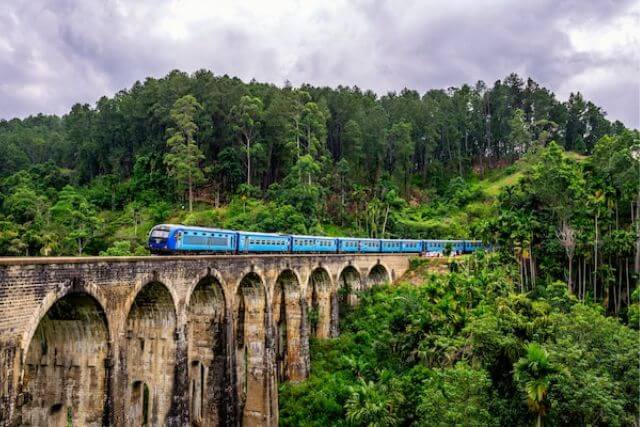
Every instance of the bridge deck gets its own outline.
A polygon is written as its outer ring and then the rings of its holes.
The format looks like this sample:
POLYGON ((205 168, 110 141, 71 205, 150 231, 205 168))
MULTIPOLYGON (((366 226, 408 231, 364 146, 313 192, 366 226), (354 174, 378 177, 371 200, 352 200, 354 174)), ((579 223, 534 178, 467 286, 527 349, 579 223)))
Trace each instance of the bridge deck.
POLYGON ((0 257, 0 265, 27 265, 60 264, 95 263, 140 262, 155 262, 201 260, 216 260, 237 259, 238 257, 257 258, 272 258, 279 259, 295 257, 301 257, 305 258, 314 257, 347 257, 351 258, 358 257, 378 257, 419 256, 419 253, 271 253, 267 254, 253 253, 245 254, 219 254, 175 255, 128 256, 103 256, 69 257, 0 257))

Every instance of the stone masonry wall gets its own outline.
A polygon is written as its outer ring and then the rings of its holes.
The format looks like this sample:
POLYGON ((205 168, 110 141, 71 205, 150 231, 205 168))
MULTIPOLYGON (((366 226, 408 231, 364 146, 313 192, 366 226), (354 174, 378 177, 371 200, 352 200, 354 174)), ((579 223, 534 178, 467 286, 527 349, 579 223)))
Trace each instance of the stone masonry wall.
POLYGON ((409 257, 395 254, 355 255, 271 255, 67 258, 0 258, 0 426, 29 425, 140 425, 277 426, 277 381, 302 381, 309 372, 309 336, 327 337, 337 333, 338 300, 356 301, 339 288, 360 289, 400 277, 408 269, 409 257))

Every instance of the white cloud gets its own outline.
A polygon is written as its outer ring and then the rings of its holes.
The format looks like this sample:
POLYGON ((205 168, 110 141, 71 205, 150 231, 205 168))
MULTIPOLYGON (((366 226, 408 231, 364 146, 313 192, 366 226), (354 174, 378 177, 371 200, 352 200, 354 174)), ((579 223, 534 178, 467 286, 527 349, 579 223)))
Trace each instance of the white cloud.
POLYGON ((569 92, 579 90, 610 113, 610 117, 640 128, 638 109, 638 19, 640 3, 541 0, 534 2, 478 2, 469 0, 458 2, 369 0, 324 2, 295 0, 271 2, 260 1, 140 0, 133 2, 118 0, 56 1, 26 0, 0 6, 0 117, 24 116, 35 112, 66 113, 74 102, 95 102, 101 95, 110 95, 150 75, 158 78, 174 68, 190 71, 205 67, 215 73, 282 84, 286 79, 297 85, 305 82, 321 85, 356 85, 382 92, 410 87, 421 91, 483 79, 489 83, 513 71, 531 77, 565 98, 569 92))

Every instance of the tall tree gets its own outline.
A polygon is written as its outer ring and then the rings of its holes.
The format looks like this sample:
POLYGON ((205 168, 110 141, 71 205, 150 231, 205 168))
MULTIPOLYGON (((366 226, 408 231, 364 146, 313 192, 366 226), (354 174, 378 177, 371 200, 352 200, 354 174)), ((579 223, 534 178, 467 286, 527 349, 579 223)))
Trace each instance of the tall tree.
POLYGON ((169 137, 166 143, 169 151, 164 157, 164 161, 167 167, 169 175, 174 178, 177 188, 183 193, 186 186, 188 192, 189 213, 193 208, 193 187, 204 180, 204 175, 199 166, 200 161, 204 159, 204 156, 199 148, 195 139, 195 135, 198 128, 194 117, 198 109, 202 108, 193 95, 186 95, 175 102, 170 112, 171 118, 176 126, 168 130, 169 137))
POLYGON ((246 95, 240 99, 239 104, 232 109, 231 114, 233 125, 233 129, 238 132, 244 143, 244 150, 246 154, 246 181, 247 185, 251 185, 251 179, 252 171, 251 167, 252 159, 251 153, 262 147, 251 146, 258 134, 260 125, 260 121, 264 113, 263 102, 257 97, 246 95))
POLYGON ((536 415, 536 427, 542 427, 542 418, 546 415, 548 408, 548 401, 547 397, 550 388, 553 375, 557 372, 557 368, 549 361, 548 352, 537 343, 530 343, 527 347, 527 351, 526 356, 521 358, 514 367, 514 379, 524 392, 527 398, 530 410, 536 415))
POLYGON ((411 124, 406 122, 394 123, 388 134, 388 166, 390 171, 394 171, 396 164, 401 175, 403 184, 404 194, 408 194, 408 177, 412 167, 412 158, 415 146, 411 136, 411 124))
POLYGON ((511 132, 511 143, 514 150, 514 155, 521 155, 527 151, 531 142, 531 134, 525 122, 524 112, 520 109, 516 109, 510 122, 511 132))

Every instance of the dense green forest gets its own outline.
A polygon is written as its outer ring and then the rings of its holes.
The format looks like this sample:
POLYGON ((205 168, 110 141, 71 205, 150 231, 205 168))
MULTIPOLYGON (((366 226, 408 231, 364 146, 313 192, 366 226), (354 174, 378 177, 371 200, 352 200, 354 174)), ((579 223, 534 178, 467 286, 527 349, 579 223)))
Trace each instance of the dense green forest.
POLYGON ((522 425, 544 421, 553 425, 634 425, 638 411, 638 334, 624 324, 637 328, 640 318, 638 279, 640 268, 640 134, 618 122, 607 121, 604 111, 575 92, 563 103, 549 90, 513 74, 490 85, 483 83, 420 93, 407 89, 381 96, 353 87, 277 86, 199 71, 191 75, 175 70, 162 79, 149 78, 91 106, 77 104, 63 117, 40 115, 0 122, 0 256, 115 255, 146 254, 146 235, 154 223, 169 222, 250 230, 381 237, 434 238, 481 238, 495 247, 494 255, 474 257, 452 276, 426 278, 423 286, 386 287, 363 294, 361 305, 342 324, 343 335, 335 341, 314 342, 312 377, 301 385, 283 385, 281 407, 284 425, 456 425, 522 425))
MULTIPOLYGON (((640 371, 637 366, 640 344, 637 331, 621 324, 617 319, 604 316, 599 306, 583 303, 568 293, 565 282, 553 282, 533 292, 520 293, 517 284, 519 275, 514 265, 506 267, 497 255, 485 256, 481 254, 455 267, 456 272, 447 276, 426 274, 423 285, 407 284, 375 288, 362 294, 359 306, 341 322, 341 336, 332 340, 312 340, 311 378, 299 384, 282 384, 280 391, 280 421, 283 426, 531 426, 634 426, 638 423, 640 371)), ((633 325, 638 326, 640 305, 636 302, 632 309, 633 325)))
POLYGON ((520 266, 519 290, 529 290, 551 279, 565 280, 576 296, 600 300, 608 310, 618 312, 627 305, 640 266, 638 237, 639 192, 638 132, 607 120, 603 111, 576 92, 562 103, 548 89, 512 74, 490 86, 483 83, 421 93, 407 89, 382 96, 354 87, 283 87, 211 74, 203 70, 190 75, 176 70, 161 79, 150 78, 110 97, 103 97, 93 106, 76 104, 64 117, 40 115, 0 122, 0 255, 145 254, 146 233, 154 223, 171 221, 257 230, 341 235, 441 238, 484 238, 520 266))

